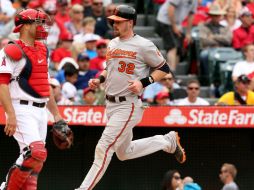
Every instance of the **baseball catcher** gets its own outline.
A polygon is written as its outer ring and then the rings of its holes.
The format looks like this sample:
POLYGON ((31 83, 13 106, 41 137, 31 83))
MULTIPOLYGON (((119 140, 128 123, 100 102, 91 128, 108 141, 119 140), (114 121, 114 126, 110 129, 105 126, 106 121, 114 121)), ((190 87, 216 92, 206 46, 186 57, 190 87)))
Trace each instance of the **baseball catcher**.
POLYGON ((59 121, 54 123, 53 125, 52 132, 53 137, 53 141, 57 148, 61 149, 59 150, 69 149, 73 143, 73 133, 71 129, 68 126, 67 122, 63 120, 59 120, 59 121))

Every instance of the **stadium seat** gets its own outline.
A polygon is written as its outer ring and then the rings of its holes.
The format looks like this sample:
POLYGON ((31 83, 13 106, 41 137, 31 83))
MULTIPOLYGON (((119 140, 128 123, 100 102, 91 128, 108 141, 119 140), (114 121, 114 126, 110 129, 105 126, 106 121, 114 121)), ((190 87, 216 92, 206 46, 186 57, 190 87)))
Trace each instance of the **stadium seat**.
POLYGON ((208 61, 209 67, 209 78, 210 84, 214 84, 216 87, 220 87, 221 83, 221 71, 220 73, 221 66, 222 64, 227 62, 228 61, 233 61, 242 60, 243 58, 243 56, 241 52, 235 50, 235 49, 228 47, 220 47, 222 48, 217 48, 210 52, 209 55, 208 61))
POLYGON ((232 72, 235 65, 239 60, 230 60, 224 63, 220 64, 221 78, 222 83, 221 86, 221 91, 224 93, 230 91, 234 90, 233 89, 232 72))
POLYGON ((153 26, 135 26, 134 28, 134 32, 146 38, 151 37, 157 37, 158 35, 156 34, 153 26))

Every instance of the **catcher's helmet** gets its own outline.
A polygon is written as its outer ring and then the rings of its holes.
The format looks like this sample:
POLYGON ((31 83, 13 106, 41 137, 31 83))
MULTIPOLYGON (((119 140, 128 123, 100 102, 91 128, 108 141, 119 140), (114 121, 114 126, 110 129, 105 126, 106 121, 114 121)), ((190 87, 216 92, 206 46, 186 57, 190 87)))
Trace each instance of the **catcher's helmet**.
POLYGON ((120 21, 133 20, 135 26, 136 22, 137 16, 136 10, 132 7, 127 5, 120 5, 118 6, 117 6, 115 10, 113 15, 108 17, 108 19, 115 21, 120 21))
POLYGON ((24 23, 25 24, 33 24, 33 23, 37 24, 36 31, 36 39, 43 39, 47 38, 49 25, 51 25, 51 21, 49 16, 44 12, 39 10, 31 9, 24 9, 17 13, 15 17, 15 27, 13 31, 15 33, 20 32, 20 30, 24 23))

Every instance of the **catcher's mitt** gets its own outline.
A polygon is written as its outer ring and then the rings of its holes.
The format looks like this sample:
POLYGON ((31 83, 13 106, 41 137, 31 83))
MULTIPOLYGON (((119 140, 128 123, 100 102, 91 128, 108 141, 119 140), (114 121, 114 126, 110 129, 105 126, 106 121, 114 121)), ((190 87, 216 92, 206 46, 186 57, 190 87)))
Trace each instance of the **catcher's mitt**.
POLYGON ((74 138, 72 130, 68 127, 67 123, 63 120, 59 120, 59 121, 54 123, 52 128, 53 140, 57 148, 61 149, 62 150, 70 148, 73 143, 73 138, 74 138))

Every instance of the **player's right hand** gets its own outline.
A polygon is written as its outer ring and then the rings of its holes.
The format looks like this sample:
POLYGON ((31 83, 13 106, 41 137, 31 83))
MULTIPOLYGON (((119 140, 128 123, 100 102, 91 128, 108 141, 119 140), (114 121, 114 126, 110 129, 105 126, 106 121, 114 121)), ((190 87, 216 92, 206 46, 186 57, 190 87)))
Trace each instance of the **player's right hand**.
POLYGON ((11 136, 15 133, 17 125, 16 117, 15 114, 7 114, 6 124, 4 130, 4 131, 7 136, 11 136))
POLYGON ((94 89, 98 88, 100 84, 100 80, 96 78, 97 79, 90 79, 88 83, 89 87, 94 90, 94 89))

